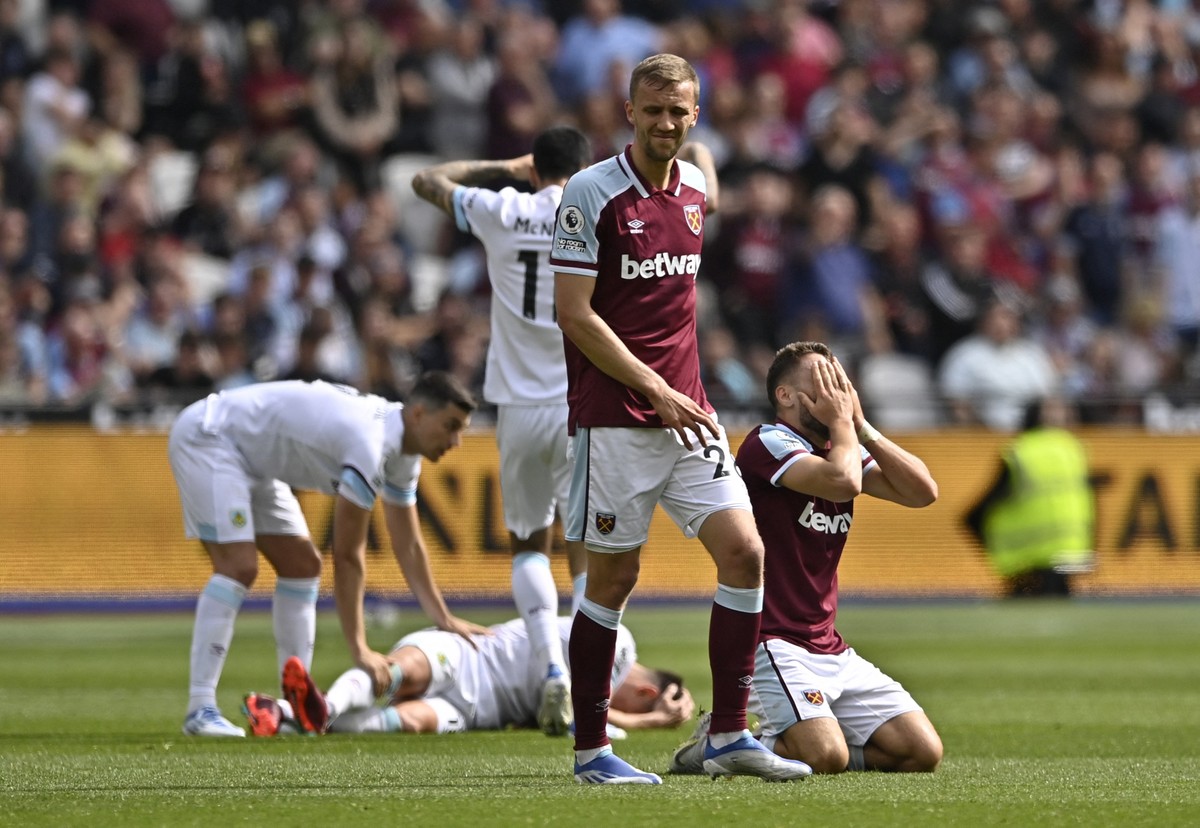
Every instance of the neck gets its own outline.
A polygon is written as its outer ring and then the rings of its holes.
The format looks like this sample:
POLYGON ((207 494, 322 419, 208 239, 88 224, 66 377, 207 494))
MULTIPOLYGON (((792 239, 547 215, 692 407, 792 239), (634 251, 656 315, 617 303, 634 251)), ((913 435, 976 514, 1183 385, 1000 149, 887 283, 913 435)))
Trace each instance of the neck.
POLYGON ((799 422, 799 418, 795 413, 789 412, 782 412, 776 411, 776 417, 777 421, 781 422, 806 439, 815 447, 822 448, 827 444, 827 438, 814 433, 799 422))
POLYGON ((634 143, 631 154, 634 166, 648 182, 659 189, 666 189, 669 183, 674 162, 674 157, 665 163, 652 159, 644 153, 638 145, 634 143))

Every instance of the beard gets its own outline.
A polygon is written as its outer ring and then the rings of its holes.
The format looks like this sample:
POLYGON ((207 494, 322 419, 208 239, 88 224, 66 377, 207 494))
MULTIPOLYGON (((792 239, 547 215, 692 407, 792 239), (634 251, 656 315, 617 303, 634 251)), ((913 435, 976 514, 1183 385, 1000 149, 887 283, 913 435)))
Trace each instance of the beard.
POLYGON ((799 421, 801 426, 808 431, 818 436, 824 445, 830 440, 830 432, 827 426, 816 418, 808 409, 802 406, 799 415, 799 421))
POLYGON ((650 132, 646 133, 642 146, 646 155, 654 161, 662 163, 669 163, 675 158, 686 139, 686 130, 675 139, 670 141, 669 149, 665 149, 668 139, 662 138, 657 138, 650 132))

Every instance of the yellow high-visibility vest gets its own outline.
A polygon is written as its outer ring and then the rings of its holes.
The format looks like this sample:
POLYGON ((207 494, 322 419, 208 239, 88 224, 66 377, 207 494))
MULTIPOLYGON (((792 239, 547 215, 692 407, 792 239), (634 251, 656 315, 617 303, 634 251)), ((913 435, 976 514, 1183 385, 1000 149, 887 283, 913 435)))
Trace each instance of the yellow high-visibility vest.
POLYGON ((988 510, 983 523, 985 545, 997 570, 1006 577, 1035 569, 1057 568, 1063 571, 1084 571, 1090 568, 1093 556, 1094 502, 1088 479, 1087 457, 1081 443, 1071 432, 1056 428, 1038 428, 1020 434, 1005 451, 1003 458, 1009 472, 1012 494, 988 510))

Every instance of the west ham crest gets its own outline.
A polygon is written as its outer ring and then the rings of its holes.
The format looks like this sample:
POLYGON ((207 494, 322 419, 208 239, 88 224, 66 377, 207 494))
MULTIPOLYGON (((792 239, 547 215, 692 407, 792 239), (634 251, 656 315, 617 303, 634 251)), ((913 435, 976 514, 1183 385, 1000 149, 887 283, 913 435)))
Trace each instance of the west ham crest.
POLYGON ((615 524, 616 518, 614 514, 597 513, 595 519, 595 525, 600 534, 607 535, 611 533, 615 528, 615 524))
POLYGON ((811 705, 820 706, 825 702, 821 691, 814 689, 804 691, 803 696, 811 705))
POLYGON ((689 228, 697 237, 701 232, 703 224, 703 213, 700 205, 691 204, 684 206, 685 218, 689 228))

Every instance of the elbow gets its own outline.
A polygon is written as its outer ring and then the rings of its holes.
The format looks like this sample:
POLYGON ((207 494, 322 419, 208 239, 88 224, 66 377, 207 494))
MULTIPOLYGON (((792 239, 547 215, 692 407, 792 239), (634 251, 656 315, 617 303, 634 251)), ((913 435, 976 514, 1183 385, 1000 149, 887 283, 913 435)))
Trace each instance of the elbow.
POLYGON ((925 508, 935 503, 939 495, 939 489, 937 484, 931 477, 925 481, 924 485, 917 490, 910 499, 909 505, 913 508, 925 508))
POLYGON ((833 502, 842 503, 851 501, 862 493, 862 483, 861 478, 848 475, 829 481, 829 488, 825 498, 833 502))
POLYGON ((581 326, 581 319, 577 316, 560 309, 557 316, 557 322, 560 329, 565 336, 575 342, 581 326))
POLYGON ((936 502, 939 496, 939 489, 937 483, 931 479, 930 480, 925 495, 925 500, 921 505, 922 507, 929 506, 936 502))
POLYGON ((414 193, 420 197, 424 198, 424 194, 427 190, 427 176, 424 170, 415 174, 410 184, 414 193))

